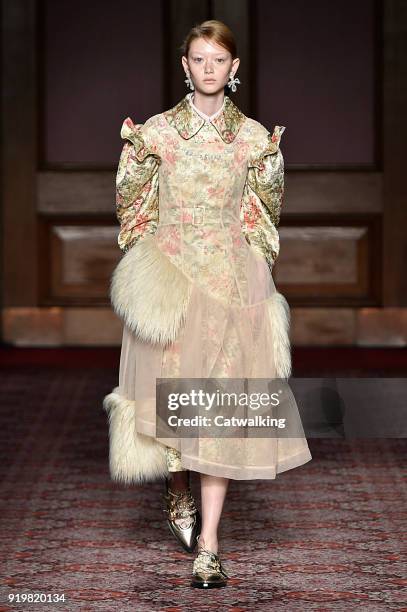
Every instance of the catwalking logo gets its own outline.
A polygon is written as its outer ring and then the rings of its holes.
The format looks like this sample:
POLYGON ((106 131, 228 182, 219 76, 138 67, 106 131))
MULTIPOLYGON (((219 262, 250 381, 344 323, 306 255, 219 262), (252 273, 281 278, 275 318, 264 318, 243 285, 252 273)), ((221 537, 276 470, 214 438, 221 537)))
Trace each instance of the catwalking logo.
POLYGON ((264 417, 260 415, 245 418, 233 416, 228 418, 223 415, 218 415, 212 419, 201 415, 197 415, 191 418, 179 417, 175 415, 168 416, 168 424, 171 426, 196 427, 209 427, 213 424, 217 427, 270 427, 285 428, 287 419, 283 418, 276 419, 268 416, 264 417))

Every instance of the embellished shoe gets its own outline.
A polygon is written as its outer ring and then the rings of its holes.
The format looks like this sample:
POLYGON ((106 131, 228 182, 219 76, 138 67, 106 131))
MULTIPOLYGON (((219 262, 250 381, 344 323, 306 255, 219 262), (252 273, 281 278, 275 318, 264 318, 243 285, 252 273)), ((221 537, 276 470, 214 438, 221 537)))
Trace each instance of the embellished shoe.
MULTIPOLYGON (((207 550, 201 545, 200 545, 198 554, 193 563, 193 574, 191 584, 192 587, 203 588, 207 588, 222 587, 227 585, 227 580, 229 577, 222 566, 219 555, 207 550)), ((199 536, 197 536, 197 541, 199 540, 199 536)))
POLYGON ((167 523, 171 532, 177 539, 187 552, 193 552, 197 542, 197 536, 199 537, 201 526, 201 517, 196 505, 189 486, 186 491, 174 492, 169 487, 168 479, 166 477, 166 492, 164 499, 166 503, 166 507, 163 511, 167 513, 167 523))

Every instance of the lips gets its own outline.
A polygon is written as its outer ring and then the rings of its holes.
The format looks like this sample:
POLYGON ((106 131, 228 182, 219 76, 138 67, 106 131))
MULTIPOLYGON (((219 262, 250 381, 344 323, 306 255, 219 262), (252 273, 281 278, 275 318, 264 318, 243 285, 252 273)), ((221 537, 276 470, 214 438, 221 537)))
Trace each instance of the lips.
POLYGON ((215 79, 205 79, 204 82, 215 82, 215 79))

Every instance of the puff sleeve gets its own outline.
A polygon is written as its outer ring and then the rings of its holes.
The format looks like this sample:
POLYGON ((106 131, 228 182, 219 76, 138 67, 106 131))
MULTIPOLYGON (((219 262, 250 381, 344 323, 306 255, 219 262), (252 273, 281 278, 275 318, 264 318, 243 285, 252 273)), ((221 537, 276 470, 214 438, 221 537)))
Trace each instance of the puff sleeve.
POLYGON ((127 252, 139 239, 148 234, 153 234, 157 228, 159 217, 159 202, 158 197, 159 187, 158 170, 161 160, 154 145, 150 143, 142 124, 134 124, 129 116, 124 121, 121 128, 121 138, 125 140, 120 157, 116 177, 116 215, 120 225, 118 243, 121 250, 127 252))
POLYGON ((279 235, 277 229, 279 224, 284 190, 284 158, 279 146, 282 133, 286 130, 284 126, 275 126, 273 133, 266 132, 264 139, 255 146, 249 158, 247 176, 241 201, 240 212, 240 218, 242 231, 248 243, 257 253, 265 258, 271 271, 279 252, 279 235))

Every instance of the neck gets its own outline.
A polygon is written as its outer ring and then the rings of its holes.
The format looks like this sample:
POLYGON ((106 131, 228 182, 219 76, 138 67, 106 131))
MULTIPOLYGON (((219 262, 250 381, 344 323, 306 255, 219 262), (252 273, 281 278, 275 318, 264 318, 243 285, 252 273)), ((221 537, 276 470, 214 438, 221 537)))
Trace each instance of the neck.
POLYGON ((198 109, 206 115, 211 116, 221 109, 223 105, 224 101, 224 91, 222 90, 215 94, 211 94, 209 95, 195 90, 192 97, 192 101, 196 108, 198 109))

